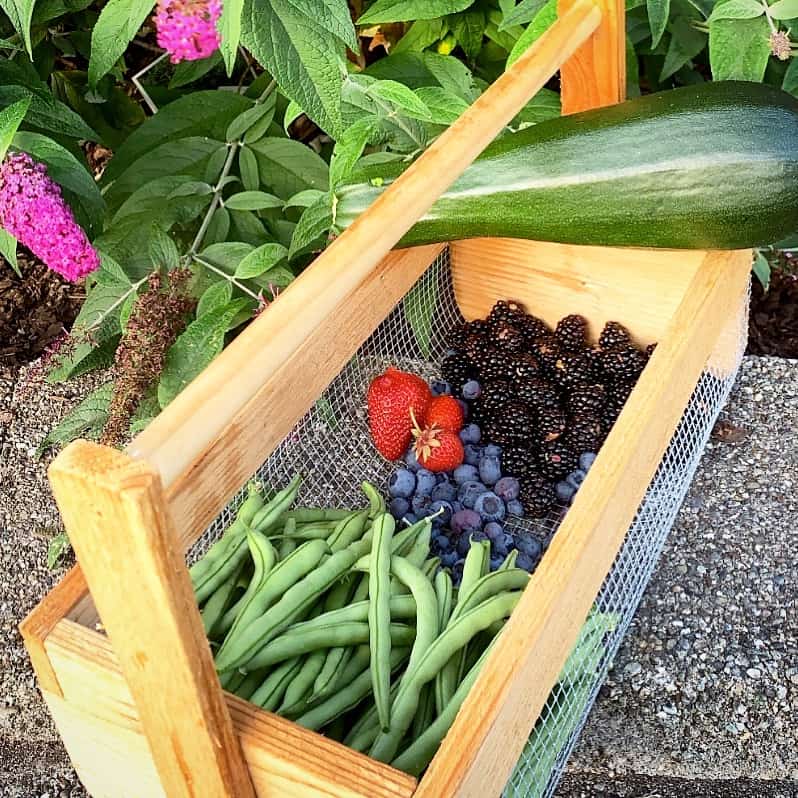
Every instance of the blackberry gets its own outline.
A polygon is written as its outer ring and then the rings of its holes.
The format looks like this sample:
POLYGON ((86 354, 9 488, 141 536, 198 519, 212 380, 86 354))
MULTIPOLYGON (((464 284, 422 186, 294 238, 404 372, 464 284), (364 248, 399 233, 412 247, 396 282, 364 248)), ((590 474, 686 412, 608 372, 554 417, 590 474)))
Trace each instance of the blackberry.
POLYGON ((444 378, 454 386, 460 386, 470 379, 477 376, 477 371, 471 359, 464 353, 457 352, 444 358, 441 364, 441 372, 444 378))
POLYGON ((519 303, 512 301, 498 300, 494 305, 488 316, 488 321, 492 323, 503 321, 510 323, 515 323, 522 318, 525 314, 524 308, 519 303))
POLYGON ((657 344, 658 343, 653 343, 648 345, 645 349, 645 353, 646 357, 650 359, 650 358, 653 354, 656 348, 657 344))
POLYGON ((551 330, 545 322, 537 317, 530 314, 525 314, 520 322, 520 326, 528 343, 547 335, 551 334, 551 330))
POLYGON ((556 494, 553 487, 546 479, 539 475, 535 475, 526 478, 522 484, 520 498, 525 512, 528 516, 540 518, 546 516, 556 502, 556 494))
POLYGON ((598 347, 589 347, 582 352, 590 365, 593 381, 601 381, 604 375, 603 366, 603 360, 604 352, 598 347))
POLYGON ((543 377, 539 376, 516 381, 516 397, 522 401, 534 412, 538 414, 547 408, 555 408, 560 406, 559 394, 555 386, 548 380, 543 377))
POLYGON ((555 330, 555 334, 564 349, 568 351, 576 351, 586 347, 587 329, 587 321, 582 315, 572 314, 561 319, 558 323, 555 330))
POLYGON ((507 402, 502 409, 502 417, 496 420, 500 423, 507 435, 511 438, 517 440, 531 439, 533 432, 534 424, 534 420, 525 404, 516 399, 507 402))
POLYGON ((459 323, 450 330, 445 337, 446 343, 452 348, 458 350, 464 350, 469 331, 469 325, 466 323, 459 323))
POLYGON ((619 346, 627 346, 631 345, 631 337, 629 332, 620 322, 608 321, 602 330, 599 337, 599 345, 601 349, 607 350, 615 348, 619 346))
POLYGON ((493 382, 504 378, 507 367, 508 356, 493 345, 483 345, 480 351, 475 354, 473 361, 477 367, 484 382, 493 382))
POLYGON ((606 398, 606 392, 604 386, 600 384, 588 384, 578 386, 570 392, 567 401, 567 407, 569 412, 572 416, 576 416, 586 414, 600 414, 604 406, 606 398))
POLYGON ((644 353, 631 346, 627 346, 605 351, 602 360, 604 373, 614 382, 631 382, 635 381, 646 365, 647 359, 644 353))
POLYGON ((634 385, 633 383, 619 383, 610 386, 607 397, 605 407, 602 413, 602 421, 606 432, 608 432, 614 424, 623 408, 634 385))
POLYGON ((549 333, 538 338, 530 344, 530 349, 543 366, 552 370, 556 362, 562 353, 562 349, 558 340, 554 335, 549 333))
POLYGON ((548 479, 555 481, 563 478, 578 467, 578 454, 559 439, 543 444, 538 454, 538 464, 541 474, 548 479))
POLYGON ((463 349, 475 364, 479 364, 479 359, 483 354, 488 344, 488 339, 481 333, 471 331, 466 335, 463 349))
POLYGON ((593 375, 592 365, 588 357, 581 353, 564 354, 556 360, 552 372, 555 380, 562 388, 573 388, 581 384, 589 383, 593 375))
POLYGON ((553 441, 559 438, 566 431, 567 421, 565 413, 560 409, 556 407, 546 408, 539 412, 537 416, 536 435, 539 441, 542 443, 553 441))
POLYGON ((512 434, 512 430, 507 427, 503 420, 499 420, 494 416, 483 424, 482 428, 482 432, 484 440, 502 446, 515 443, 518 439, 512 434))
POLYGON ((601 420, 598 416, 589 414, 579 414, 571 418, 565 437, 565 441, 572 450, 579 453, 590 452, 597 452, 604 439, 603 429, 601 420))
POLYGON ((516 381, 527 379, 536 376, 540 370, 540 365, 533 354, 527 352, 523 352, 513 356, 509 361, 508 376, 516 381))
POLYGON ((506 320, 502 319, 492 325, 490 340, 498 347, 507 352, 519 352, 524 348, 525 344, 524 336, 519 328, 506 320))
POLYGON ((529 474, 534 457, 533 452, 525 447, 516 444, 505 447, 503 450, 500 459, 503 474, 513 476, 522 479, 529 474))

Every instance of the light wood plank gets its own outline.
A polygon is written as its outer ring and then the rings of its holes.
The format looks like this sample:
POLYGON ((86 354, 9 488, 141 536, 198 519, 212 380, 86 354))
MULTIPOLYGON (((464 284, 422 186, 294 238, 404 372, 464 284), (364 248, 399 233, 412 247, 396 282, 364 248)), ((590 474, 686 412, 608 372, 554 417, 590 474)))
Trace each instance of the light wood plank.
MULTIPOLYGON (((61 621, 46 640, 47 651, 64 689, 64 712, 53 712, 74 763, 85 784, 94 783, 93 796, 120 797, 112 791, 116 783, 117 752, 128 749, 131 794, 137 797, 163 794, 147 792, 155 769, 143 736, 137 711, 109 641, 103 635, 68 621, 61 621)), ((226 693, 225 697, 258 798, 410 798, 416 786, 416 780, 394 769, 226 693)))
MULTIPOLYGON (((601 24, 595 32, 561 68, 561 93, 562 111, 564 115, 621 102, 626 98, 626 50, 625 5, 624 0, 593 0, 602 13, 601 24)), ((573 0, 558 0, 558 12, 562 17, 573 5, 573 0)))
POLYGON ((482 798, 498 794, 509 775, 575 641, 597 593, 623 541, 625 535, 728 314, 748 288, 749 253, 711 253, 706 256, 674 318, 600 452, 595 463, 514 612, 413 798, 482 798))
POLYGON ((483 318, 497 299, 514 299, 527 305, 528 310, 553 326, 566 312, 583 314, 590 323, 590 333, 595 341, 606 320, 620 321, 631 329, 638 344, 643 345, 659 340, 663 335, 692 280, 706 255, 705 251, 609 248, 509 239, 480 238, 451 242, 450 249, 454 290, 460 309, 468 319, 483 318))
POLYGON ((50 465, 49 476, 66 529, 132 693, 165 791, 172 798, 206 795, 245 798, 254 794, 212 661, 189 578, 166 505, 158 476, 146 463, 133 460, 118 450, 79 440, 66 447, 50 465))

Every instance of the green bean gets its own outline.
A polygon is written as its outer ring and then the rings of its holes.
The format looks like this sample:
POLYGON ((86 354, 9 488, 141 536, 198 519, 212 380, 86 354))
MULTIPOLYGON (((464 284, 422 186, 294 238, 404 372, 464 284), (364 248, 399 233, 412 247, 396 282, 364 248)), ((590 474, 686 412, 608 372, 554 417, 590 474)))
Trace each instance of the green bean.
POLYGON ((249 550, 254 565, 254 569, 252 577, 243 596, 231 607, 225 612, 219 624, 219 631, 224 634, 230 630, 236 619, 246 608, 252 600, 256 592, 260 590, 265 579, 273 567, 277 559, 277 554, 274 548, 266 537, 257 531, 249 530, 246 537, 249 550))
POLYGON ((513 568, 514 569, 499 570, 484 575, 474 582, 470 587, 464 591, 461 586, 457 604, 453 610, 451 616, 452 621, 492 596, 510 590, 517 590, 525 588, 529 580, 529 574, 521 569, 513 568))
POLYGON ((277 564, 266 577, 260 589, 256 592, 247 606, 234 623, 217 655, 217 670, 227 670, 246 660, 252 642, 248 632, 270 608, 285 595, 289 588, 315 569, 324 553, 328 551, 326 541, 307 541, 299 547, 283 561, 277 564))
POLYGON ((386 511, 386 504, 381 492, 376 489, 371 483, 365 481, 361 483, 361 488, 369 501, 369 518, 375 519, 386 511))
POLYGON ((417 567, 421 567, 429 555, 432 526, 431 520, 425 518, 422 525, 417 533, 412 547, 405 557, 411 564, 417 567))
MULTIPOLYGON (((335 553, 286 590, 280 599, 249 625, 241 634, 237 646, 223 658, 221 649, 217 657, 217 670, 225 670, 242 665, 257 657, 258 652, 292 623, 305 614, 308 608, 338 580, 369 547, 370 541, 364 538, 341 551, 335 553)), ((289 563, 304 547, 300 547, 285 563, 289 563)), ((318 542, 310 541, 305 546, 318 542)))
POLYGON ((435 577, 434 583, 438 608, 438 621, 439 629, 444 629, 448 622, 452 610, 453 592, 453 584, 449 572, 445 570, 439 570, 435 577))
POLYGON ((433 557, 428 559, 424 562, 421 570, 430 581, 434 581, 435 575, 439 571, 440 564, 440 557, 433 557))
MULTIPOLYGON (((335 646, 351 646, 369 641, 369 624, 360 622, 349 622, 333 626, 294 630, 288 630, 279 636, 274 638, 243 664, 249 670, 269 666, 292 657, 335 646)), ((411 626, 400 624, 391 624, 386 631, 392 641, 405 646, 411 645, 415 637, 415 629, 411 626)))
POLYGON ((274 498, 259 510, 252 519, 250 526, 258 531, 265 532, 278 523, 281 515, 288 509, 295 499, 302 478, 297 474, 286 487, 275 494, 274 498))
POLYGON ((494 596, 463 615, 448 626, 420 658, 414 668, 407 670, 402 678, 399 690, 391 708, 391 722, 389 731, 378 734, 370 753, 371 757, 388 763, 395 757, 398 747, 411 724, 417 708, 421 688, 435 677, 442 667, 477 634, 499 619, 509 616, 521 596, 521 591, 494 596))
POLYGON ((285 537, 280 541, 278 551, 278 559, 281 561, 286 559, 298 546, 297 540, 292 537, 285 537))
POLYGON ((283 715, 291 714, 294 708, 305 703, 306 697, 309 693, 316 678, 325 662, 326 654, 325 650, 320 649, 305 657, 301 668, 288 687, 278 712, 283 715))
POLYGON ((205 604, 201 612, 203 627, 208 638, 214 638, 216 630, 219 629, 226 611, 232 601, 238 587, 237 583, 238 575, 243 569, 245 564, 241 563, 231 578, 220 585, 213 593, 205 604))
MULTIPOLYGON (((279 540, 292 539, 296 541, 317 540, 326 540, 335 527, 335 523, 323 523, 311 523, 295 527, 288 535, 285 531, 285 526, 280 533, 270 533, 269 536, 271 540, 279 540)), ((294 520, 289 518, 286 523, 294 520)))
POLYGON ((372 686, 381 726, 386 731, 389 727, 390 702, 389 698, 390 682, 390 660, 391 640, 388 631, 391 622, 390 607, 390 598, 391 540, 395 527, 395 521, 389 514, 383 513, 375 519, 369 570, 369 600, 368 625, 370 630, 369 641, 371 649, 371 658, 370 667, 372 686))
MULTIPOLYGON (((344 744, 356 751, 367 752, 380 732, 380 728, 376 705, 371 700, 358 720, 344 739, 344 744)), ((395 699, 399 686, 399 680, 395 680, 391 687, 391 701, 395 699)))
POLYGON ((516 562, 518 555, 518 549, 512 549, 497 570, 507 570, 511 569, 516 568, 516 562))
POLYGON ((222 536, 209 550, 203 558, 191 567, 190 573, 198 604, 202 604, 220 585, 228 579, 246 557, 245 535, 252 519, 265 504, 256 484, 250 483, 249 493, 239 509, 235 519, 222 536))
POLYGON ((370 651, 368 645, 362 645, 355 648, 347 647, 333 647, 328 650, 324 666, 314 683, 311 700, 316 701, 324 698, 350 681, 354 676, 348 672, 353 666, 358 674, 370 662, 370 651))
POLYGON ((351 509, 315 508, 300 507, 284 512, 280 519, 283 523, 290 518, 294 518, 298 525, 319 522, 323 522, 330 521, 337 522, 351 513, 351 509))
POLYGON ((302 663, 302 657, 296 657, 282 663, 279 667, 273 670, 269 674, 251 697, 250 701, 257 706, 269 711, 274 711, 278 707, 287 688, 301 667, 302 663))
POLYGON ((428 527, 431 532, 432 522, 427 518, 423 518, 399 531, 394 534, 392 542, 392 553, 401 556, 407 556, 415 543, 419 533, 428 527))
POLYGON ((434 684, 427 684, 422 688, 419 700, 419 705, 413 720, 410 733, 411 739, 417 739, 430 725, 435 717, 435 705, 434 684))
POLYGON ((328 544, 332 552, 341 550, 362 537, 369 515, 367 510, 355 511, 339 522, 327 539, 328 544))
POLYGON ((432 759, 446 734, 450 728, 458 712, 481 670, 491 648, 492 643, 482 654, 461 682, 450 701, 434 721, 418 736, 414 736, 414 741, 407 749, 391 762, 392 766, 411 775, 418 776, 427 766, 432 759))
MULTIPOLYGON (((360 703, 369 693, 372 687, 370 669, 364 669, 349 685, 296 719, 295 723, 312 730, 317 730, 360 703)), ((406 660, 409 650, 405 648, 395 648, 390 651, 388 664, 389 673, 394 670, 406 660)))
POLYGON ((408 559, 399 557, 392 557, 390 561, 391 572, 404 584, 410 589, 414 600, 416 612, 416 637, 409 660, 408 669, 413 668, 421 656, 432 644, 439 635, 437 600, 434 588, 431 583, 421 570, 411 564, 408 559))
POLYGON ((240 686, 246 678, 247 674, 245 672, 238 670, 233 670, 226 673, 220 674, 219 677, 221 687, 229 692, 235 692, 240 686))
POLYGON ((263 682, 269 672, 268 668, 249 672, 244 679, 234 692, 239 697, 245 700, 250 700, 254 693, 263 682))

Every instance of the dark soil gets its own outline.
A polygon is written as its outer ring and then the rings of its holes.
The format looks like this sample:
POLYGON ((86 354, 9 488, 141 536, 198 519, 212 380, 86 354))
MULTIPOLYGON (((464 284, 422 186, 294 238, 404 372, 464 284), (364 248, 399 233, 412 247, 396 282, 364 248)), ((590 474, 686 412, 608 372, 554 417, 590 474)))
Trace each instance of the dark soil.
POLYGON ((20 247, 18 255, 18 262, 22 275, 21 279, 4 259, 0 257, 0 364, 14 369, 39 356, 56 337, 71 326, 79 310, 84 294, 83 289, 69 283, 35 259, 20 247))
POLYGON ((766 293, 757 279, 753 280, 748 343, 748 354, 761 355, 770 355, 788 358, 798 358, 798 259, 785 257, 780 267, 773 269, 769 288, 766 293))

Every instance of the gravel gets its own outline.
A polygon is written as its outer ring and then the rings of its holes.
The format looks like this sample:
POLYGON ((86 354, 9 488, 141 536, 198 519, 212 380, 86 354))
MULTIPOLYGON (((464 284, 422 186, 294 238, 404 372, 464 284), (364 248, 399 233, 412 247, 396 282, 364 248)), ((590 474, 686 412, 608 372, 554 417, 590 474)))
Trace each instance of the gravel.
MULTIPOLYGON (((798 611, 798 574, 795 570, 794 529, 798 501, 794 495, 798 460, 794 431, 798 425, 798 361, 747 357, 726 418, 716 432, 631 629, 593 711, 557 795, 561 798, 656 796, 660 798, 798 798, 798 611)), ((84 796, 38 693, 15 625, 64 571, 49 572, 44 565, 49 538, 58 530, 58 519, 45 478, 46 458, 36 463, 32 453, 51 425, 102 379, 89 377, 66 386, 40 385, 24 394, 11 376, 0 371, 0 635, 0 794, 3 798, 84 796)))

